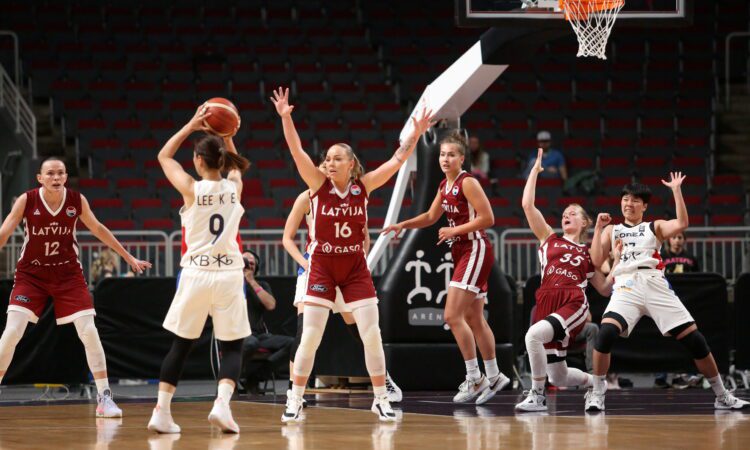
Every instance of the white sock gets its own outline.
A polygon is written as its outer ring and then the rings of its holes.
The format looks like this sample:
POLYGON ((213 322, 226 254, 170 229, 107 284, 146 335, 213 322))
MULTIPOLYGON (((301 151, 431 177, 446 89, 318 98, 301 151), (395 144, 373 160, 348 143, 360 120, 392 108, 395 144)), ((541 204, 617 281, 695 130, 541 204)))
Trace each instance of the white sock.
POLYGON ((223 401, 228 404, 230 401, 234 390, 234 386, 230 383, 218 383, 218 392, 217 399, 221 399, 223 401))
POLYGON ((162 411, 166 413, 171 413, 171 401, 174 394, 169 392, 158 390, 157 405, 160 409, 162 411))
POLYGON ((532 389, 536 391, 539 394, 543 393, 545 388, 545 379, 537 380, 532 378, 532 389))
POLYGON ((499 375, 500 372, 498 367, 496 358, 488 360, 484 360, 485 373, 488 378, 493 378, 499 375))
POLYGON ((606 391, 606 375, 593 375, 593 391, 599 393, 604 394, 606 391))
POLYGON ((719 396, 725 393, 726 390, 720 375, 718 375, 712 378, 707 378, 710 385, 716 396, 719 396))
POLYGON ((387 394, 387 389, 385 385, 381 386, 373 386, 373 392, 375 397, 379 397, 386 396, 387 394))
POLYGON ((100 395, 106 390, 110 389, 109 385, 108 378, 99 378, 101 379, 96 379, 94 380, 97 387, 97 390, 100 395))
POLYGON ((305 390, 305 386, 293 385, 291 390, 293 394, 299 397, 302 397, 304 394, 305 390))
POLYGON ((467 374, 467 378, 471 380, 479 380, 482 374, 479 369, 478 362, 477 358, 472 358, 474 359, 464 361, 465 363, 467 374))

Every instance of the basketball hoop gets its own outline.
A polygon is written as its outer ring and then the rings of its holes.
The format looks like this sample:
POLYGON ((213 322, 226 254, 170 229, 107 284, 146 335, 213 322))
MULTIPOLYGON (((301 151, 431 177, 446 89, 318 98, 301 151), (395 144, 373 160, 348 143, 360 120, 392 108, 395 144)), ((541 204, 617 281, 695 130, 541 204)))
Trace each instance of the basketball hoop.
POLYGON ((625 0, 559 0, 560 7, 564 10, 566 20, 571 23, 579 43, 578 57, 592 56, 607 60, 605 52, 607 41, 618 14, 624 5, 625 0))

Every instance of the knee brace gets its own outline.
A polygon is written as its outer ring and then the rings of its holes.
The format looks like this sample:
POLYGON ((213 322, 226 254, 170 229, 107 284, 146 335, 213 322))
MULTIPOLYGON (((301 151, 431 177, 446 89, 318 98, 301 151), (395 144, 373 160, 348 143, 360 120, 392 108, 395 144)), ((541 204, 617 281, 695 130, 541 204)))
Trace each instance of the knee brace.
POLYGON ((620 329, 615 325, 611 323, 605 323, 601 325, 596 341, 595 348, 598 352, 605 354, 609 354, 617 338, 621 333, 620 329))
POLYGON ((363 345, 366 349, 371 349, 382 348, 382 344, 381 331, 377 323, 374 323, 369 326, 360 333, 361 340, 363 345))
POLYGON ((6 326, 0 338, 0 374, 5 372, 9 366, 15 350, 16 346, 23 336, 28 320, 26 314, 16 311, 10 311, 7 317, 6 326))
POLYGON ((699 360, 708 356, 711 352, 706 340, 700 331, 695 330, 678 340, 681 343, 689 350, 694 360, 699 360))
POLYGON ((170 350, 165 357, 163 361, 160 373, 160 381, 167 383, 173 386, 177 386, 179 380, 184 367, 185 362, 191 351, 196 341, 175 336, 172 346, 170 350))
POLYGON ((88 315, 77 318, 73 322, 80 340, 83 343, 90 371, 94 373, 106 371, 106 360, 101 342, 94 321, 94 315, 88 315))
POLYGON ((299 313, 297 316, 297 324, 295 338, 291 347, 290 352, 290 361, 293 365, 295 356, 300 344, 302 335, 304 315, 299 313))
POLYGON ((321 307, 314 307, 306 306, 302 333, 294 361, 294 374, 298 376, 309 376, 313 365, 316 352, 322 339, 329 313, 328 309, 321 307))
POLYGON ((219 380, 226 379, 230 379, 236 383, 240 375, 242 360, 242 347, 244 339, 238 339, 240 340, 228 341, 219 341, 219 343, 221 354, 221 360, 218 378, 219 380))

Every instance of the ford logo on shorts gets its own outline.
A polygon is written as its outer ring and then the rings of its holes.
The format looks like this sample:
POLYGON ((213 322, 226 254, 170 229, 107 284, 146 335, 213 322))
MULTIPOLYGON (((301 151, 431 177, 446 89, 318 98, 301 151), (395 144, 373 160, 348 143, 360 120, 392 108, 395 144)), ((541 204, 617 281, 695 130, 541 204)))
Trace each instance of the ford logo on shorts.
POLYGON ((323 293, 328 291, 328 289, 326 286, 319 284, 315 284, 310 287, 310 289, 313 291, 323 293))

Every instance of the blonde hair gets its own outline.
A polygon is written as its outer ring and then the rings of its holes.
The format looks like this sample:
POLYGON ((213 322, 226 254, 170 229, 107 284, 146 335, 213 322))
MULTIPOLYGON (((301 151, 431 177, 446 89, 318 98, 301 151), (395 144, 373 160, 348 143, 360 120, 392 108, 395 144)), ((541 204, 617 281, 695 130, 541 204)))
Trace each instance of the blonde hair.
POLYGON ((441 140, 440 145, 446 144, 450 144, 455 145, 458 149, 462 156, 465 156, 468 148, 468 144, 465 136, 461 131, 455 130, 447 136, 441 140))
POLYGON ((585 221, 585 224, 579 235, 577 240, 580 244, 587 240, 588 232, 589 227, 593 224, 593 220, 584 208, 579 204, 575 203, 571 203, 565 208, 573 207, 577 207, 580 213, 583 217, 585 221))
POLYGON ((354 161, 354 165, 352 169, 351 176, 351 180, 356 180, 360 178, 364 173, 364 169, 360 161, 349 145, 344 143, 337 143, 332 146, 337 146, 343 149, 346 153, 349 158, 354 161))

